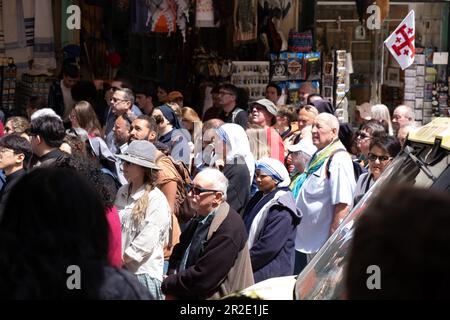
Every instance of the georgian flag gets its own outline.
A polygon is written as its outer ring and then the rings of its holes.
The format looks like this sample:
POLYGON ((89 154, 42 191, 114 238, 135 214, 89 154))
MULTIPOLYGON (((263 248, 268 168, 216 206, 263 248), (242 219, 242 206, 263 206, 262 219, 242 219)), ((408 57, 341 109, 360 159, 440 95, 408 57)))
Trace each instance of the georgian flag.
POLYGON ((415 53, 415 46, 414 42, 415 38, 415 14, 413 9, 410 12, 397 28, 395 30, 384 42, 390 52, 399 64, 402 69, 403 70, 410 66, 414 61, 415 53))

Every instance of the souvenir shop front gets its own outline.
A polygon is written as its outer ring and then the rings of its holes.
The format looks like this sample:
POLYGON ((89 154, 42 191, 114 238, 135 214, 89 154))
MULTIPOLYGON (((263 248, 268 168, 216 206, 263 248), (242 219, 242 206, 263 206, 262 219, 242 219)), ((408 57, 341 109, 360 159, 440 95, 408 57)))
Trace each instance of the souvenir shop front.
POLYGON ((417 124, 424 124, 439 116, 449 116, 448 101, 449 92, 448 75, 449 3, 445 1, 421 2, 378 1, 376 3, 379 9, 381 20, 378 27, 375 20, 377 8, 367 8, 370 4, 364 6, 364 1, 317 1, 315 8, 315 33, 317 50, 322 53, 325 74, 323 80, 323 93, 327 95, 334 90, 334 94, 330 94, 330 99, 338 99, 345 95, 343 103, 347 106, 349 121, 353 118, 355 106, 365 102, 386 104, 391 110, 401 103, 414 107, 417 124), (389 37, 411 10, 415 10, 415 42, 416 52, 414 65, 403 71, 384 45, 384 41, 389 37), (336 75, 344 75, 344 81, 336 79, 336 75))

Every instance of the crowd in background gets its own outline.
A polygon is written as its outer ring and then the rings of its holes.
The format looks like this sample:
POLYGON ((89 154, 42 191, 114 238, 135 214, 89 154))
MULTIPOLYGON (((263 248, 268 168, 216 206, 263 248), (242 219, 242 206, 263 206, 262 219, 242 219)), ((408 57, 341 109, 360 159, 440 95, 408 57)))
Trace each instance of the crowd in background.
POLYGON ((33 298, 74 297, 116 299, 199 299, 218 298, 270 278, 298 274, 315 255, 351 209, 378 179, 387 166, 397 155, 414 123, 414 113, 408 106, 397 106, 391 119, 387 106, 364 104, 357 107, 357 131, 348 123, 338 122, 332 105, 306 84, 300 89, 301 105, 280 105, 281 89, 275 84, 268 84, 265 98, 247 105, 239 89, 229 83, 217 84, 211 91, 211 105, 200 114, 184 104, 182 92, 170 90, 162 84, 155 88, 149 84, 134 89, 126 79, 115 79, 100 96, 94 83, 80 80, 77 66, 65 65, 62 80, 53 84, 48 99, 34 97, 29 101, 25 116, 14 116, 3 120, 3 136, 0 140, 0 168, 2 172, 0 199, 0 297, 33 298), (82 270, 82 290, 68 290, 66 286, 66 267, 77 264, 82 270))

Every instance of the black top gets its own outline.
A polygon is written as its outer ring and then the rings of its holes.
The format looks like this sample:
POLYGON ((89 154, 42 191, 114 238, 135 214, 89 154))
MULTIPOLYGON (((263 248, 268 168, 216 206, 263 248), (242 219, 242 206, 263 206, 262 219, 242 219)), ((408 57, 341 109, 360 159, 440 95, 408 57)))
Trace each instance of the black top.
POLYGON ((232 112, 224 112, 222 109, 218 115, 218 118, 222 120, 226 123, 234 123, 239 125, 245 129, 243 130, 247 129, 248 117, 248 116, 247 112, 243 110, 235 113, 234 120, 233 122, 233 112, 239 107, 235 107, 232 112))
POLYGON ((63 117, 65 108, 64 103, 64 99, 62 91, 60 84, 60 80, 56 81, 54 81, 49 90, 48 101, 48 107, 52 109, 61 117, 63 117))
POLYGON ((53 165, 55 162, 59 161, 68 156, 68 155, 59 149, 57 148, 56 148, 39 158, 40 166, 41 167, 47 167, 53 165))
POLYGON ((250 194, 250 174, 247 166, 243 157, 239 156, 235 158, 235 163, 226 164, 223 170, 223 173, 229 182, 227 193, 227 201, 232 208, 242 215, 248 202, 250 194))
POLYGON ((10 192, 14 186, 20 179, 20 178, 26 174, 25 170, 21 169, 20 170, 13 173, 6 177, 6 181, 1 191, 0 192, 0 220, 3 215, 4 209, 10 192))

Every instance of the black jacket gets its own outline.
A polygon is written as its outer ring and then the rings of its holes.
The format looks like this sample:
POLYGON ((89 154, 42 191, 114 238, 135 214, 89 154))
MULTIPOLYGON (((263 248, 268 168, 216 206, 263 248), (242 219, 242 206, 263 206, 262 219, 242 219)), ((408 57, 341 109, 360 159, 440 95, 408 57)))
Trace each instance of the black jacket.
POLYGON ((0 220, 2 218, 6 204, 10 192, 14 186, 20 179, 22 177, 26 174, 25 170, 21 169, 6 177, 6 181, 1 191, 0 192, 0 220))
POLYGON ((62 91, 60 84, 60 80, 56 81, 54 81, 49 90, 48 101, 48 107, 52 109, 62 118, 64 115, 65 108, 64 103, 64 99, 62 91))
POLYGON ((208 241, 202 240, 200 252, 193 265, 184 270, 178 270, 184 255, 199 224, 199 220, 192 219, 187 228, 180 236, 180 242, 175 246, 169 262, 169 275, 163 282, 161 288, 163 293, 172 295, 182 299, 204 299, 209 297, 215 293, 234 265, 239 254, 246 244, 247 240, 247 235, 244 224, 241 218, 231 207, 227 216, 217 230, 208 241), (179 271, 175 274, 172 274, 174 269, 179 271))

